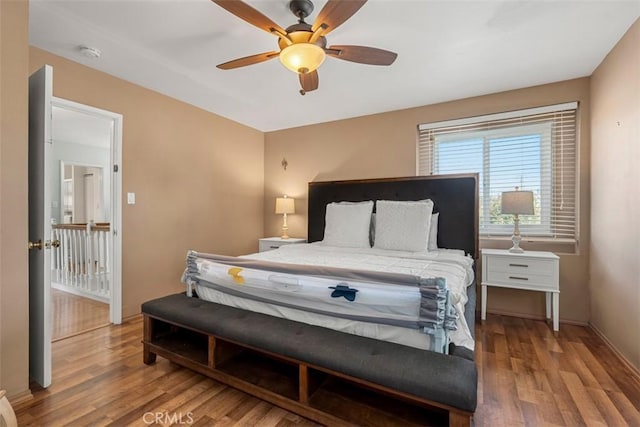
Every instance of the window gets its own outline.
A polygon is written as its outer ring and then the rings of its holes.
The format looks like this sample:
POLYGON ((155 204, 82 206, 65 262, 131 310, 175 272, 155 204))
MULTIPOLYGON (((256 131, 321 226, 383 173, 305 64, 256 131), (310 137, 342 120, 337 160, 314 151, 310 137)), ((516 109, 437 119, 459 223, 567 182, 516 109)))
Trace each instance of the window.
POLYGON ((518 188, 534 192, 534 215, 521 216, 520 232, 529 238, 577 241, 576 118, 577 103, 573 103, 451 121, 420 125, 418 143, 418 175, 464 173, 474 172, 479 173, 480 235, 486 237, 511 235, 513 228, 513 216, 500 214, 501 192, 518 188))

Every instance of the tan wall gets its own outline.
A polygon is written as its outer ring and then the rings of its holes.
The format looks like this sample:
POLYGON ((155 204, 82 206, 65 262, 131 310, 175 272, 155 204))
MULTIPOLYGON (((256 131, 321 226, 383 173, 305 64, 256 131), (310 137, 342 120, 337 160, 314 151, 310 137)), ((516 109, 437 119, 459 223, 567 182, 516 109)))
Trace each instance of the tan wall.
POLYGON ((32 73, 46 63, 53 66, 55 96, 123 114, 123 196, 121 200, 123 215, 123 317, 139 313, 141 303, 151 298, 183 290, 184 286, 179 281, 188 249, 236 255, 257 250, 257 240, 263 233, 263 133, 160 94, 32 47, 30 51, 30 68, 32 73), (136 192, 136 205, 126 205, 126 192, 136 192))
MULTIPOLYGON (((588 190, 589 180, 589 78, 574 80, 416 108, 267 133, 265 137, 265 235, 279 235, 282 217, 274 214, 275 198, 283 193, 296 198, 296 214, 288 216, 289 236, 306 236, 306 204, 307 182, 314 181, 403 176, 415 175, 416 168, 416 130, 418 124, 573 101, 580 101, 580 186, 581 242, 579 255, 561 255, 561 291, 560 318, 585 324, 589 318, 588 274, 589 204, 588 190), (283 158, 289 163, 286 170, 280 165, 283 158)), ((490 289, 488 310, 537 317, 544 316, 544 296, 540 293, 499 289, 490 289)), ((481 246, 510 247, 510 242, 505 240, 500 242, 481 242, 481 246)), ((549 249, 553 248, 523 244, 526 249, 549 249)))
POLYGON ((591 79, 592 107, 592 125, 591 228, 592 244, 590 260, 591 322, 636 368, 640 369, 640 248, 640 192, 638 188, 640 181, 640 20, 636 22, 595 71, 591 79))
POLYGON ((28 393, 28 257, 26 246, 28 236, 27 195, 28 97, 28 83, 26 78, 28 71, 28 1, 0 1, 0 237, 0 389, 6 389, 10 397, 17 397, 28 393))

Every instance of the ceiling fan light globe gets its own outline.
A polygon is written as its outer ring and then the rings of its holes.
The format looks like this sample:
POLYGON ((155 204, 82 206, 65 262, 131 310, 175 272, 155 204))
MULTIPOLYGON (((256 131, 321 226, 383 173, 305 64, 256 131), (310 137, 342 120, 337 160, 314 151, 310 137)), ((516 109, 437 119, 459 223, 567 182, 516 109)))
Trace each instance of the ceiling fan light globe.
POLYGON ((296 73, 301 73, 303 69, 307 70, 303 72, 311 72, 317 69, 323 62, 326 56, 324 50, 320 47, 314 44, 308 43, 296 43, 282 49, 279 56, 281 63, 288 69, 296 73))

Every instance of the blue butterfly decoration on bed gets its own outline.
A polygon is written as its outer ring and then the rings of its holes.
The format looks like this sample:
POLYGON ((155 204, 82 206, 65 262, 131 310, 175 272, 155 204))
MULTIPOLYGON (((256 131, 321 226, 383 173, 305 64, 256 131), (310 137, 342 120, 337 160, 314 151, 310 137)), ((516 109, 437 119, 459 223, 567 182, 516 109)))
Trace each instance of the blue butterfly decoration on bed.
POLYGON ((356 297, 357 289, 351 288, 345 284, 337 284, 339 285, 327 287, 330 289, 334 289, 335 290, 331 293, 331 297, 336 298, 343 297, 349 301, 354 301, 356 297))

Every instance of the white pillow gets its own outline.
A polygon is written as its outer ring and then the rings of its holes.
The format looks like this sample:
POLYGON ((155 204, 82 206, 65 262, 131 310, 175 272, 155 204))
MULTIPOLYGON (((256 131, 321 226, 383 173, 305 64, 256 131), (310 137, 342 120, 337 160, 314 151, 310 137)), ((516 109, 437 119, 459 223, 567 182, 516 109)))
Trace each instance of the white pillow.
POLYGON ((432 200, 412 201, 397 201, 377 200, 376 205, 376 218, 374 247, 379 249, 398 250, 414 252, 426 252, 427 248, 433 204, 432 200))
POLYGON ((438 225, 439 212, 431 215, 431 219, 430 226, 428 242, 428 251, 433 251, 438 249, 437 243, 438 225))
POLYGON ((349 202, 331 203, 326 206, 325 226, 323 243, 327 245, 342 247, 366 248, 370 247, 369 235, 370 231, 370 225, 373 207, 373 201, 368 201, 364 202, 349 202))

